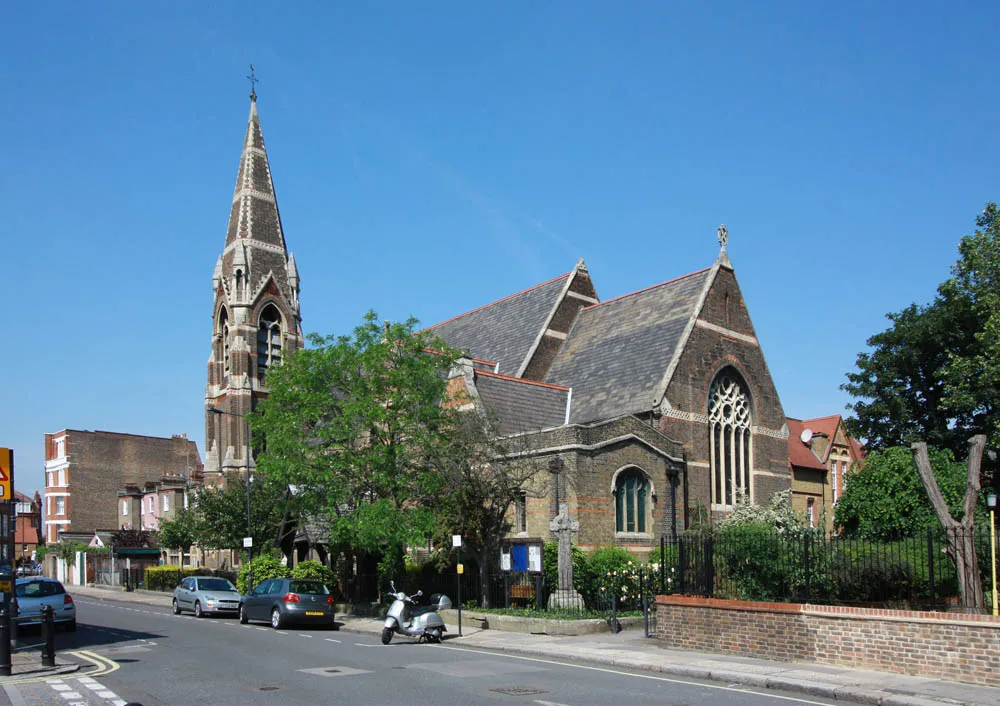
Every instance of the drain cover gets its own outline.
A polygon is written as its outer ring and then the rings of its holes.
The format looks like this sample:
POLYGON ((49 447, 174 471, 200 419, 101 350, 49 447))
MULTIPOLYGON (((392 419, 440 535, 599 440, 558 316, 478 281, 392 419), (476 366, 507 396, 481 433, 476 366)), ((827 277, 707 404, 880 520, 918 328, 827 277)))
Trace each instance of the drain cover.
POLYGON ((280 687, 276 686, 264 686, 259 688, 260 691, 275 691, 280 689, 280 687))
POLYGON ((526 696, 546 693, 546 691, 530 687, 523 687, 513 686, 511 687, 505 687, 491 688, 490 691, 507 695, 516 696, 526 696))

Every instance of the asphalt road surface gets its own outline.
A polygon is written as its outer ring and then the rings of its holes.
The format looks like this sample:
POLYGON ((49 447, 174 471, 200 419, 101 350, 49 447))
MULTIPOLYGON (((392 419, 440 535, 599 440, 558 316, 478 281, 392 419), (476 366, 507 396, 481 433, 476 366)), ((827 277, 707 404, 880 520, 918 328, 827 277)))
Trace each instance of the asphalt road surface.
POLYGON ((57 634, 60 658, 76 651, 94 665, 56 681, 23 682, 5 690, 13 706, 126 706, 175 706, 183 704, 246 705, 346 704, 443 705, 474 704, 560 706, 619 704, 661 706, 708 704, 712 706, 759 706, 844 703, 792 694, 666 677, 579 663, 504 655, 461 647, 460 640, 446 640, 443 645, 420 644, 397 636, 385 647, 376 636, 312 628, 275 630, 264 624, 241 626, 235 618, 196 619, 188 615, 174 616, 167 609, 78 598, 78 632, 57 634))

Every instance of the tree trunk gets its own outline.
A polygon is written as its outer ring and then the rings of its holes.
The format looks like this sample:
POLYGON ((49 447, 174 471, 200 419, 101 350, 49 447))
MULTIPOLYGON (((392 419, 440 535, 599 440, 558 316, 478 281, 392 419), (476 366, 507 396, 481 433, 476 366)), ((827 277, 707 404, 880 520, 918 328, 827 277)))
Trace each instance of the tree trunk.
POLYGON ((479 589, 479 606, 483 608, 491 608, 489 589, 489 551, 480 551, 475 554, 478 564, 480 584, 479 589))
POLYGON ((984 596, 975 546, 974 524, 976 503, 980 489, 980 466, 986 443, 986 435, 976 435, 969 439, 969 451, 967 465, 967 484, 963 504, 963 516, 961 522, 951 516, 933 473, 929 460, 926 443, 918 442, 912 444, 911 449, 916 467, 936 515, 945 530, 947 543, 946 553, 955 565, 963 610, 981 612, 985 610, 984 596))

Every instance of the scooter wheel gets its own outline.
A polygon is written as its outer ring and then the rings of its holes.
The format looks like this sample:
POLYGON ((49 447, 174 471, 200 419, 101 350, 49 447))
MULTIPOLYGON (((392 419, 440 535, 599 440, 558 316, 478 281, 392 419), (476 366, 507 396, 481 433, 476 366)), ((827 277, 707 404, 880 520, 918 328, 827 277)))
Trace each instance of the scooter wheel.
POLYGON ((381 634, 381 641, 383 645, 388 645, 392 639, 393 631, 391 628, 384 628, 381 634))

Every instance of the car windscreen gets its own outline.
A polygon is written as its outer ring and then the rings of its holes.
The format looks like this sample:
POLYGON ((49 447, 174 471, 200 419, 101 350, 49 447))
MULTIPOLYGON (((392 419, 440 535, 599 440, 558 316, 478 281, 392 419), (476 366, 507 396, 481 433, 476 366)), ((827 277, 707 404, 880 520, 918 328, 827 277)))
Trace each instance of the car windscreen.
POLYGON ((39 597, 43 595, 52 595, 42 581, 28 581, 30 582, 18 583, 15 588, 15 593, 17 597, 39 597))
POLYGON ((304 594, 314 594, 327 595, 330 593, 327 587, 321 583, 313 581, 298 581, 294 580, 290 582, 289 590, 291 593, 304 594))
POLYGON ((235 591, 235 588, 228 580, 219 578, 206 578, 197 580, 199 590, 233 591, 235 591))

